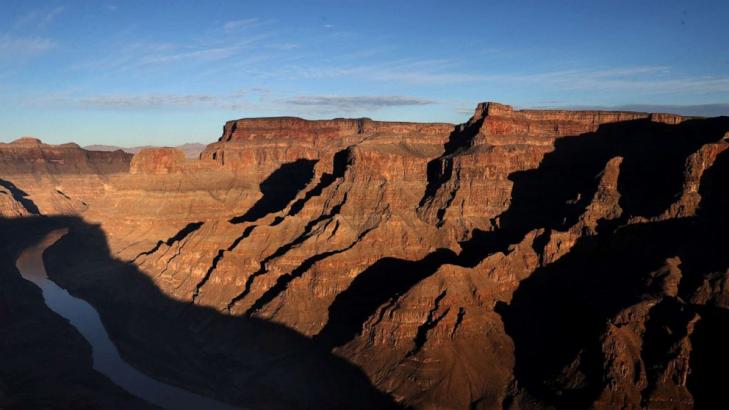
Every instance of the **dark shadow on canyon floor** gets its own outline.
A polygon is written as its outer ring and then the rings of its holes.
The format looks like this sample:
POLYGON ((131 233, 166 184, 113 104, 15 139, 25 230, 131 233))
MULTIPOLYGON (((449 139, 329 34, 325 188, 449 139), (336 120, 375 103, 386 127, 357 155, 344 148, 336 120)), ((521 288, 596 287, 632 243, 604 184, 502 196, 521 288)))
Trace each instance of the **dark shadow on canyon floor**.
POLYGON ((281 325, 252 318, 226 316, 212 309, 171 299, 160 291, 150 279, 133 265, 113 258, 110 254, 105 234, 98 226, 88 224, 75 216, 13 219, 17 232, 23 232, 22 224, 35 225, 27 233, 40 239, 44 233, 59 227, 70 227, 69 233, 46 251, 44 258, 50 278, 75 296, 86 300, 97 309, 109 333, 125 360, 141 370, 162 380, 223 401, 254 409, 323 408, 396 408, 391 399, 374 388, 364 374, 356 367, 326 351, 306 337, 281 325))
POLYGON ((0 408, 9 410, 16 409, 63 409, 67 408, 90 409, 106 408, 129 409, 144 409, 152 407, 113 384, 109 379, 94 370, 90 346, 76 329, 66 320, 46 306, 40 288, 22 277, 15 264, 20 253, 40 239, 50 230, 62 227, 61 221, 40 217, 0 219, 0 324, 0 358, 0 408))

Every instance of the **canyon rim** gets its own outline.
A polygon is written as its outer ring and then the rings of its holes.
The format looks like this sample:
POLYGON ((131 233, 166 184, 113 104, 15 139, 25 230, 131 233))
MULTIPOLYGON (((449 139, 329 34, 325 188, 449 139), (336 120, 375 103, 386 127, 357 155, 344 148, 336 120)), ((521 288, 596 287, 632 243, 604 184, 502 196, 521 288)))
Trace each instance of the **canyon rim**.
POLYGON ((726 249, 729 167, 729 117, 701 118, 670 114, 605 111, 520 110, 490 101, 479 105, 464 124, 384 122, 367 119, 306 120, 294 117, 246 118, 225 123, 222 136, 193 160, 175 148, 145 148, 137 153, 88 151, 74 144, 51 145, 30 137, 0 144, 1 331, 0 407, 139 408, 152 405, 120 388, 94 367, 89 342, 67 321, 46 306, 39 290, 21 278, 15 265, 20 253, 54 230, 69 229, 41 256, 50 280, 94 307, 122 358, 145 375, 234 407, 263 409, 306 408, 526 409, 539 408, 710 408, 721 400, 729 357, 729 261, 726 249))

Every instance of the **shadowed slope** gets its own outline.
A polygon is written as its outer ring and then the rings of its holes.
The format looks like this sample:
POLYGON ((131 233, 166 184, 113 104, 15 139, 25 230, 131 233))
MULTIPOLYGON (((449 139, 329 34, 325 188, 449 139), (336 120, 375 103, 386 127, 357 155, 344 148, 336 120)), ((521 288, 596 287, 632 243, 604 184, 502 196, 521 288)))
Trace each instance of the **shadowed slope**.
POLYGON ((12 182, 0 178, 0 185, 7 189, 12 195, 14 200, 18 202, 31 214, 40 215, 39 209, 35 203, 29 198, 27 193, 20 189, 15 186, 12 182))
POLYGON ((230 223, 236 224, 255 221, 271 213, 275 213, 284 209, 308 183, 314 177, 314 167, 316 160, 299 159, 299 160, 282 165, 279 169, 275 171, 260 184, 260 190, 263 196, 243 215, 231 219, 230 223))
POLYGON ((528 232, 536 228, 565 229, 573 225, 591 201, 596 189, 596 178, 610 158, 621 155, 625 158, 619 182, 626 214, 643 215, 654 215, 670 205, 670 200, 680 191, 682 171, 686 158, 703 144, 721 139, 729 125, 729 117, 703 120, 690 120, 678 125, 670 125, 644 120, 628 121, 601 125, 596 132, 557 139, 554 151, 546 155, 537 169, 515 173, 510 177, 514 182, 510 207, 499 217, 499 227, 493 231, 475 231, 471 239, 461 243, 462 252, 456 255, 449 251, 435 251, 417 262, 386 257, 363 271, 344 292, 340 293, 329 308, 329 321, 316 338, 329 348, 344 345, 361 332, 362 325, 382 303, 406 292, 416 284, 431 275, 444 263, 472 268, 494 252, 508 252, 508 247, 521 241, 528 232), (654 177, 657 172, 666 179, 652 188, 650 180, 640 174, 650 168, 649 176, 654 177), (651 158, 645 159, 646 151, 652 151, 651 158), (645 195, 656 195, 652 202, 645 195))
MULTIPOLYGON (((387 397, 373 389, 359 370, 318 347, 308 339, 282 326, 251 318, 225 316, 214 310, 169 299, 150 280, 133 265, 113 259, 109 254, 104 233, 96 226, 88 225, 77 219, 66 219, 60 224, 70 226, 70 232, 46 251, 45 259, 50 277, 74 295, 90 302, 98 311, 123 357, 142 371, 198 393, 212 396, 219 400, 251 408, 340 408, 344 406, 359 408, 387 408, 393 406, 387 397), (360 397, 357 403, 351 403, 351 397, 360 397)), ((48 217, 49 223, 55 222, 56 218, 48 217)))
POLYGON ((152 406, 130 395, 92 368, 92 357, 90 347, 82 335, 64 319, 46 306, 39 288, 22 278, 15 266, 15 261, 22 250, 44 237, 49 231, 63 226, 68 220, 64 218, 36 218, 0 219, 0 323, 0 358, 0 408, 7 409, 54 408, 106 408, 135 409, 152 408, 152 406))
MULTIPOLYGON (((659 269, 668 258, 679 257, 684 278, 681 283, 683 299, 689 300, 693 285, 712 272, 725 271, 729 266, 724 246, 728 220, 725 212, 726 194, 715 187, 729 175, 717 176, 729 157, 725 151, 705 174, 701 184, 702 201, 699 214, 695 217, 628 225, 611 231, 603 230, 599 236, 581 238, 568 254, 557 261, 536 271, 519 286, 510 305, 500 305, 499 310, 516 345, 516 376, 527 389, 554 404, 561 406, 588 406, 602 387, 602 359, 598 356, 596 344, 606 322, 621 310, 641 301, 651 290, 644 285, 647 275, 659 269), (572 387, 560 386, 556 379, 582 349, 582 368, 587 379, 582 386, 572 387)), ((656 202, 666 208, 669 204, 669 196, 661 192, 649 207, 643 194, 636 196, 637 186, 652 192, 644 185, 650 182, 639 175, 630 178, 636 170, 627 165, 622 190, 626 210, 659 212, 656 202)), ((687 154, 661 156, 660 151, 654 158, 645 161, 668 176, 673 176, 672 180, 656 184, 669 191, 680 185, 680 170, 687 154)), ((648 355, 661 353, 660 346, 646 347, 648 355)), ((705 389, 694 392, 697 402, 709 391, 705 389)), ((672 322, 676 314, 667 311, 662 315, 672 322)), ((646 363, 665 359, 646 356, 646 363)), ((650 345, 652 338, 649 327, 646 342, 650 345)), ((704 365, 708 367, 704 353, 699 353, 704 365)), ((697 375, 710 383, 711 377, 697 375)), ((629 159, 631 151, 622 151, 629 159)), ((717 313, 709 313, 708 318, 716 317, 717 313)), ((689 311, 707 309, 702 307, 693 308, 689 311)), ((706 132, 705 143, 712 133, 706 132)), ((713 326, 710 320, 704 327, 713 326)))

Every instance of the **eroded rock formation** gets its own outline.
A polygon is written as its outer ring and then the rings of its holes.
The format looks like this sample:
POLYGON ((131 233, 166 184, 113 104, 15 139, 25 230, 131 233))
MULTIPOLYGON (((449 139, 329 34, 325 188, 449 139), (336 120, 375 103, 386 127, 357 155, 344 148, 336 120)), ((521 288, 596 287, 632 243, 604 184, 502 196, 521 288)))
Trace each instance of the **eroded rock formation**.
POLYGON ((296 118, 244 119, 226 123, 222 137, 193 161, 175 149, 147 149, 135 154, 86 152, 73 145, 49 146, 28 138, 0 146, 0 201, 3 217, 79 215, 70 233, 47 251, 48 274, 69 291, 90 301, 99 311, 126 359, 146 372, 231 403, 254 408, 317 408, 410 406, 416 408, 670 408, 711 407, 727 382, 712 376, 729 361, 724 345, 729 339, 729 261, 726 250, 729 119, 623 112, 515 110, 505 105, 484 102, 463 125, 376 122, 365 118, 308 121, 296 118))

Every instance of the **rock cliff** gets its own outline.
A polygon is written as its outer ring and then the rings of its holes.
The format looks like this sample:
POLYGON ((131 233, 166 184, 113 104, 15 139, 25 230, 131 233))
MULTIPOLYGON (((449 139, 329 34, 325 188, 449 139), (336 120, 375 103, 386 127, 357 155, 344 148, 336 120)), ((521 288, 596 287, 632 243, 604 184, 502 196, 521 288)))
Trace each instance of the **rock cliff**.
POLYGON ((709 407, 727 384, 712 376, 728 364, 729 260, 725 251, 729 118, 689 118, 675 115, 625 112, 517 110, 502 104, 482 103, 469 121, 461 125, 382 122, 365 119, 305 120, 293 117, 242 119, 225 123, 222 136, 193 161, 175 149, 147 149, 135 154, 86 152, 75 146, 48 146, 31 139, 0 145, 0 198, 5 216, 74 214, 83 221, 48 251, 49 275, 67 289, 97 307, 126 359, 144 371, 229 402, 252 408, 350 408, 354 394, 362 397, 357 406, 371 408, 402 405, 417 408, 578 408, 709 407), (173 353, 164 350, 170 336, 180 343, 173 353), (332 376, 314 376, 319 366, 332 376))

